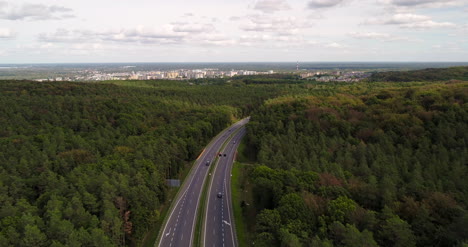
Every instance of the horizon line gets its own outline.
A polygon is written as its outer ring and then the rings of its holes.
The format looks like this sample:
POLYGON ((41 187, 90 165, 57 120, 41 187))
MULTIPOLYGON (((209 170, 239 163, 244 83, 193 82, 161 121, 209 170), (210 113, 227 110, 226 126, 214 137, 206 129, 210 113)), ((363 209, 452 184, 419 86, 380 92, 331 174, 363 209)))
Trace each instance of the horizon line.
POLYGON ((219 64, 226 63, 230 64, 241 63, 292 63, 294 64, 299 63, 468 63, 468 59, 467 61, 298 61, 254 61, 222 62, 218 61, 208 62, 42 62, 34 63, 36 62, 20 63, 0 63, 0 65, 37 65, 60 64, 151 64, 153 63, 166 64, 214 64, 218 63, 219 64))

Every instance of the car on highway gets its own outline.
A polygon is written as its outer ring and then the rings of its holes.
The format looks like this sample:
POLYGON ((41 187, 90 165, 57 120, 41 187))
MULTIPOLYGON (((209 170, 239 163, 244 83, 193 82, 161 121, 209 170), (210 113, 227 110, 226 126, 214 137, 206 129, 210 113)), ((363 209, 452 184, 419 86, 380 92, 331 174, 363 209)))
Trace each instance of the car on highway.
POLYGON ((225 152, 223 155, 225 158, 227 156, 225 152))
POLYGON ((206 166, 209 166, 210 165, 210 161, 208 159, 206 162, 206 166))
POLYGON ((222 198, 223 194, 220 192, 218 192, 217 195, 218 198, 222 198))
POLYGON ((236 144, 236 141, 233 141, 233 144, 236 144))

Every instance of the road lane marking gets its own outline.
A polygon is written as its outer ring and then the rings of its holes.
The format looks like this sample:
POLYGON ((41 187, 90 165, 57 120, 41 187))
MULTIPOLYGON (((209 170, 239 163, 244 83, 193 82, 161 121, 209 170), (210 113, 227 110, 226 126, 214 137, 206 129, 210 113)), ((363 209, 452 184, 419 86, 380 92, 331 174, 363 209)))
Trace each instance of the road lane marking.
MULTIPOLYGON (((214 186, 213 182, 216 172, 218 171, 218 167, 223 164, 230 161, 230 159, 217 160, 219 161, 215 164, 216 168, 210 180, 210 184, 208 192, 208 205, 206 208, 206 215, 205 219, 208 219, 208 212, 210 211, 209 203, 213 202, 210 195, 212 190, 213 184, 214 186)), ((240 131, 235 135, 228 141, 228 145, 224 147, 223 152, 225 153, 226 150, 232 150, 233 149, 232 140, 238 141, 240 138, 237 136, 242 136, 244 132, 240 131)), ((243 125, 247 122, 246 120, 242 120, 242 122, 238 123, 235 124, 236 127, 231 129, 240 129, 244 126, 243 125), (241 127, 237 128, 237 126, 241 127)), ((205 220, 204 234, 201 236, 206 236, 207 234, 207 221, 205 220)), ((228 164, 224 165, 224 172, 220 169, 219 171, 222 175, 222 172, 226 173, 227 165, 228 164)), ((192 226, 192 233, 190 242, 190 246, 192 246, 192 241, 194 228, 192 226)), ((203 240, 203 244, 204 246, 208 246, 206 242, 206 237, 204 237, 203 240)), ((196 210, 197 209, 200 202, 200 194, 198 197, 196 210)), ((220 139, 216 141, 218 142, 222 141, 225 142, 229 139, 227 138, 224 138, 225 140, 220 139)), ((205 181, 207 174, 206 176, 206 172, 204 178, 203 176, 203 181, 205 181)), ((217 182, 219 187, 220 182, 219 179, 217 182)), ((220 201, 224 203, 224 198, 220 201)), ((211 173, 207 175, 210 177, 211 173)), ((216 247, 216 245, 214 242, 214 246, 216 247)), ((224 181, 221 181, 221 185, 222 183, 224 181)), ((215 231, 216 228, 212 230, 215 231)), ((220 208, 223 210, 223 207, 220 208)), ((222 222, 221 225, 223 225, 222 222)), ((224 187, 223 190, 225 189, 224 187)), ((223 241, 224 242, 224 238, 223 241)), ((223 244, 224 247, 224 243, 223 244)))

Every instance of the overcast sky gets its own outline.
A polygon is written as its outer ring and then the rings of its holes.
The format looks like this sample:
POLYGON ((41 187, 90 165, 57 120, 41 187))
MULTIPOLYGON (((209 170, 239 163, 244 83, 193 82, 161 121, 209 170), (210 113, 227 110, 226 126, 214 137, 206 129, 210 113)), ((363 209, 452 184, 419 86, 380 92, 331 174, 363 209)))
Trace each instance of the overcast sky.
POLYGON ((72 62, 222 62, 327 61, 468 61, 468 0, 91 0, 56 0, 0 1, 0 63, 49 63, 72 62))

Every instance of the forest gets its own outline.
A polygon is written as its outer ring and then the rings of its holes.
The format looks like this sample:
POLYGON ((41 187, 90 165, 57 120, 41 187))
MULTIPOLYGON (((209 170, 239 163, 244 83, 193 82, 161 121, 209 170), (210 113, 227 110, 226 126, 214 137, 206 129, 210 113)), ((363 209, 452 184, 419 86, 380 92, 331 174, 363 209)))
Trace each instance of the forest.
POLYGON ((370 81, 379 82, 401 82, 424 81, 440 81, 457 80, 461 80, 468 81, 468 67, 466 66, 461 67, 439 68, 430 68, 421 70, 399 71, 379 72, 375 73, 374 72, 370 78, 370 81))
POLYGON ((381 84, 373 89, 374 82, 361 84, 361 90, 347 90, 328 95, 307 94, 282 96, 268 100, 259 108, 252 113, 251 121, 247 127, 247 150, 253 154, 256 165, 246 168, 253 191, 253 203, 256 213, 252 239, 257 246, 466 246, 468 242, 468 164, 468 83, 452 81, 448 83, 381 84))
POLYGON ((233 78, 229 80, 157 81, 59 82, 0 81, 0 220, 0 246, 139 246, 147 233, 162 217, 162 208, 170 201, 166 178, 178 178, 214 136, 238 119, 251 115, 244 151, 250 160, 243 170, 252 189, 253 199, 250 209, 242 201, 243 209, 255 211, 248 229, 256 246, 465 246, 468 242, 468 179, 467 153, 468 133, 468 83, 460 81, 366 82, 355 83, 298 81, 293 75, 272 75, 267 77, 253 76, 233 78))
POLYGON ((0 81, 0 204, 0 246, 113 246, 138 245, 146 232, 160 219, 161 205, 166 202, 167 193, 166 178, 177 178, 181 170, 193 161, 212 137, 266 99, 280 94, 275 90, 266 90, 261 87, 243 87, 208 85, 191 86, 186 83, 161 81, 135 82, 127 81, 117 85, 106 82, 95 83, 0 81))

